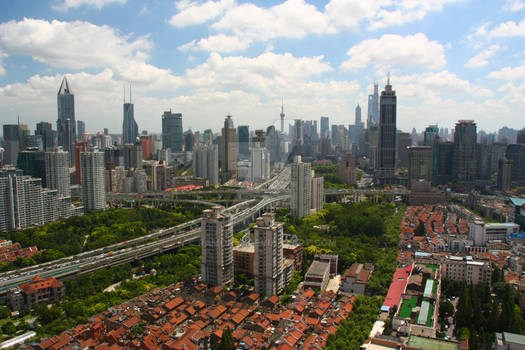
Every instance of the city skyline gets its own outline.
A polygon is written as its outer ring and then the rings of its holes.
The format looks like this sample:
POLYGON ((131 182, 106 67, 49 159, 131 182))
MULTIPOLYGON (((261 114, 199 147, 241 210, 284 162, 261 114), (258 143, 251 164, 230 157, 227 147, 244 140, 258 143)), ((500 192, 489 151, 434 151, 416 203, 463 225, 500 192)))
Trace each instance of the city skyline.
POLYGON ((384 86, 388 69, 392 72, 392 82, 398 92, 398 128, 423 130, 428 124, 450 127, 459 119, 475 119, 480 130, 495 131, 503 125, 519 129, 519 110, 512 105, 523 99, 525 78, 521 37, 525 35, 524 1, 512 0, 489 3, 471 0, 410 3, 403 1, 388 5, 374 2, 311 1, 292 0, 261 5, 230 0, 144 4, 129 0, 24 2, 4 3, 0 21, 0 108, 4 122, 14 124, 19 114, 22 122, 32 126, 41 121, 56 123, 56 107, 53 96, 63 77, 74 87, 76 119, 86 121, 87 131, 92 133, 108 127, 112 133, 118 133, 122 125, 120 101, 122 84, 133 84, 136 121, 140 128, 159 133, 161 128, 160 115, 169 108, 186 116, 185 128, 219 130, 225 116, 231 114, 238 125, 249 124, 254 128, 264 128, 271 124, 280 129, 279 115, 283 96, 287 118, 309 120, 329 116, 332 124, 353 124, 353 110, 358 103, 365 108, 374 83, 384 86), (461 14, 461 24, 452 21, 461 14))

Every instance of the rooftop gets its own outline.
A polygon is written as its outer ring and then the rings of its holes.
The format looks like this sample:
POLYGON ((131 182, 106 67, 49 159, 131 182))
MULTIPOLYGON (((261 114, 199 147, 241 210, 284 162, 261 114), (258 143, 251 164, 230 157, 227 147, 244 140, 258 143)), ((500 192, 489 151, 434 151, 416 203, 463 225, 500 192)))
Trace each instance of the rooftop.
POLYGON ((459 344, 447 341, 430 338, 426 338, 412 335, 410 337, 408 345, 411 347, 424 349, 427 350, 459 350, 459 344))
POLYGON ((313 261, 307 272, 307 275, 323 275, 329 271, 330 269, 330 264, 326 262, 317 261, 313 261))

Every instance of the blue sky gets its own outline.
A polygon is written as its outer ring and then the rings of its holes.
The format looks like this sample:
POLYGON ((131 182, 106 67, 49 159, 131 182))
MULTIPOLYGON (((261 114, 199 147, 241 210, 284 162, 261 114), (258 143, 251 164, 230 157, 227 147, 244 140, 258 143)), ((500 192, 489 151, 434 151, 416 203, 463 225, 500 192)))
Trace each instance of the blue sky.
POLYGON ((96 132, 107 126, 112 132, 121 132, 123 87, 131 84, 136 118, 141 130, 160 131, 162 112, 169 109, 183 113, 184 128, 218 130, 227 114, 232 114, 235 125, 248 124, 252 128, 262 128, 277 121, 283 96, 287 118, 319 119, 321 115, 330 117, 332 124, 353 124, 355 106, 359 103, 366 114, 366 101, 375 80, 383 88, 389 70, 392 84, 398 95, 398 128, 420 130, 430 124, 451 128, 458 119, 475 119, 480 129, 495 131, 505 125, 516 128, 525 127, 522 105, 525 98, 525 0, 409 0, 247 1, 231 0, 205 1, 72 0, 30 1, 0 1, 0 113, 3 123, 16 122, 17 115, 32 128, 40 121, 56 122, 56 95, 62 75, 66 75, 75 94, 77 119, 85 120, 88 132, 96 132))

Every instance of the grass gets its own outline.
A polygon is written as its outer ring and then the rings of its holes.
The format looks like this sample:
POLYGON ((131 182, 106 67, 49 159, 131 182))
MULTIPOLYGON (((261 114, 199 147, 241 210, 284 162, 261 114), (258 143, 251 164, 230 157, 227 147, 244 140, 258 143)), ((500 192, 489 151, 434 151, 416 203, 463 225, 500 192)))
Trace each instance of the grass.
POLYGON ((417 306, 418 296, 414 296, 409 299, 406 299, 403 303, 400 310, 399 315, 400 317, 410 319, 412 311, 413 308, 417 306))

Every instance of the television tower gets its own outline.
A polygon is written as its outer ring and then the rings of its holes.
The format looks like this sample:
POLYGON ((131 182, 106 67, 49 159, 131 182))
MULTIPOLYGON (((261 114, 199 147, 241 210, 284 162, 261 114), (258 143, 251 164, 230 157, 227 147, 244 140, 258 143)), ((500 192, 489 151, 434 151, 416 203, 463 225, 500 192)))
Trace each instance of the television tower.
POLYGON ((281 122, 281 133, 284 133, 284 121, 285 117, 284 110, 284 100, 282 97, 282 104, 280 116, 281 122))

